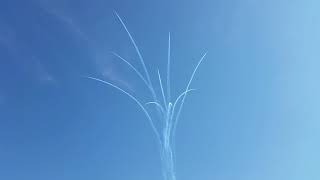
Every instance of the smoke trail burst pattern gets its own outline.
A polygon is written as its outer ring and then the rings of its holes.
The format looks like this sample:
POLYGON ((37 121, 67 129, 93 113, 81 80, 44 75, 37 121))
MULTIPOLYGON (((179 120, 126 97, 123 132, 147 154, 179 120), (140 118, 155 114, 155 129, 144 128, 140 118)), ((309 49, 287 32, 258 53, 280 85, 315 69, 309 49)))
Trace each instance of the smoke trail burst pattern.
POLYGON ((192 73, 185 90, 175 99, 171 99, 170 65, 171 63, 171 43, 170 32, 168 38, 168 53, 167 58, 166 81, 166 91, 164 90, 162 78, 159 70, 157 71, 158 79, 161 95, 156 94, 155 89, 150 77, 148 69, 146 67, 144 59, 135 41, 123 20, 116 11, 115 14, 122 25, 130 39, 140 60, 144 72, 142 73, 133 65, 127 60, 120 55, 112 51, 113 55, 130 67, 143 82, 150 92, 153 99, 150 101, 143 102, 125 90, 113 83, 91 76, 84 76, 87 78, 105 84, 118 90, 133 100, 140 108, 146 116, 156 137, 159 146, 162 166, 162 171, 164 180, 176 180, 175 163, 175 153, 174 149, 175 145, 175 137, 176 129, 183 106, 188 93, 195 90, 190 88, 190 86, 194 78, 194 76, 203 60, 204 60, 207 53, 204 53, 198 62, 192 73), (153 113, 147 110, 146 106, 152 106, 155 108, 157 115, 161 121, 159 125, 155 125, 155 120, 151 114, 153 113))

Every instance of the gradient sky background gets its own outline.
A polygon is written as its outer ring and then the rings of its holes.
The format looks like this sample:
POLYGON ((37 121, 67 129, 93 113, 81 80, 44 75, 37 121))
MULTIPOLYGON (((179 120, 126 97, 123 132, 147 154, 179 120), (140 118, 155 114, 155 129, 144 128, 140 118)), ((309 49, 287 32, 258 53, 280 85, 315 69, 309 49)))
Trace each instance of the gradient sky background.
POLYGON ((111 81, 141 98, 148 97, 141 83, 127 67, 108 54, 111 49, 124 56, 141 69, 137 56, 125 32, 113 13, 116 9, 124 19, 140 47, 152 74, 156 79, 156 68, 165 69, 168 31, 172 33, 172 84, 175 96, 183 90, 195 64, 205 51, 210 52, 198 71, 192 87, 199 90, 188 97, 177 132, 177 180, 313 180, 320 179, 320 120, 320 69, 320 34, 320 3, 315 0, 244 0, 240 1, 222 0, 157 1, 143 0, 132 1, 126 0, 27 0, 0 0, 0 180, 161 180, 161 168, 155 137, 144 115, 131 100, 114 89, 80 77, 84 75, 91 75, 111 81))

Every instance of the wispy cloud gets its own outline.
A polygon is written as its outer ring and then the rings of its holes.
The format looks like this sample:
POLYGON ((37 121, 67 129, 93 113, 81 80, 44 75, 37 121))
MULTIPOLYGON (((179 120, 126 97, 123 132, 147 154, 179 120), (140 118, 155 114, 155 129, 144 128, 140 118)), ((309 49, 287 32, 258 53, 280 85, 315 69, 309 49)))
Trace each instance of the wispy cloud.
POLYGON ((58 9, 48 5, 48 3, 40 3, 39 1, 39 5, 42 10, 51 15, 64 24, 66 28, 70 30, 76 37, 81 39, 82 40, 89 42, 89 39, 85 32, 82 29, 76 22, 74 17, 66 15, 64 12, 65 11, 58 10, 58 9))
POLYGON ((41 83, 52 85, 56 86, 58 83, 57 79, 50 73, 48 71, 45 67, 37 58, 33 57, 34 67, 33 65, 33 70, 34 78, 41 83))
MULTIPOLYGON (((66 13, 66 3, 56 3, 45 1, 38 1, 39 6, 46 12, 51 15, 64 24, 67 29, 77 38, 83 41, 87 44, 87 51, 90 52, 89 57, 92 57, 88 60, 93 60, 94 66, 95 64, 97 74, 101 77, 118 85, 132 92, 133 92, 133 86, 127 81, 122 76, 115 65, 115 61, 111 59, 110 54, 106 53, 106 48, 100 46, 102 45, 97 45, 97 41, 96 41, 89 37, 87 33, 83 29, 77 20, 77 16, 71 14, 66 13)), ((50 79, 50 76, 46 76, 45 73, 43 75, 49 79, 50 79)))
MULTIPOLYGON (((44 83, 57 84, 57 82, 55 78, 47 71, 45 67, 37 57, 25 48, 23 47, 23 43, 20 42, 16 37, 16 33, 15 29, 4 23, 0 23, 0 47, 1 45, 3 49, 4 47, 10 56, 11 56, 10 59, 5 59, 8 61, 13 61, 16 65, 17 70, 22 71, 26 73, 26 77, 30 77, 33 80, 44 83)), ((0 93, 0 101, 3 101, 4 97, 0 93)))
POLYGON ((132 92, 134 92, 134 88, 132 83, 130 83, 127 81, 125 79, 121 74, 115 65, 114 61, 110 55, 104 52, 102 53, 96 53, 96 55, 94 59, 95 61, 96 67, 98 74, 104 78, 105 79, 117 84, 118 85, 132 92))

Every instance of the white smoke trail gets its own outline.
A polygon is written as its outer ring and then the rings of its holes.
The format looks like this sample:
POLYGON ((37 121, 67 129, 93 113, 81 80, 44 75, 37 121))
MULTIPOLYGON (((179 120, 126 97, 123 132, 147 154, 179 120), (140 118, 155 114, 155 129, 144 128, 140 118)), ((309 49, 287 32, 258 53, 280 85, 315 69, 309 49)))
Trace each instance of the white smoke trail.
POLYGON ((120 91, 136 102, 137 104, 146 115, 155 134, 160 148, 160 153, 162 165, 162 169, 164 180, 176 180, 175 163, 174 159, 175 155, 174 150, 174 141, 175 133, 178 122, 186 97, 188 93, 195 90, 189 88, 200 65, 204 59, 207 53, 206 53, 201 57, 192 74, 190 78, 186 87, 185 91, 180 94, 174 101, 171 101, 171 92, 170 71, 171 57, 170 59, 171 51, 171 38, 169 32, 168 43, 168 53, 166 81, 166 86, 167 90, 166 94, 165 94, 161 77, 159 69, 158 72, 158 80, 160 85, 161 95, 163 99, 163 103, 159 102, 157 94, 156 94, 147 68, 146 68, 144 60, 136 43, 121 17, 115 12, 118 19, 126 31, 138 55, 144 70, 144 75, 137 70, 134 66, 125 59, 116 53, 112 52, 112 54, 122 61, 134 71, 141 80, 142 80, 149 90, 154 100, 148 102, 144 104, 139 100, 131 94, 112 83, 93 77, 85 76, 87 78, 103 83, 116 89, 120 91), (159 127, 156 126, 150 112, 146 108, 147 105, 155 105, 157 111, 161 121, 159 127))

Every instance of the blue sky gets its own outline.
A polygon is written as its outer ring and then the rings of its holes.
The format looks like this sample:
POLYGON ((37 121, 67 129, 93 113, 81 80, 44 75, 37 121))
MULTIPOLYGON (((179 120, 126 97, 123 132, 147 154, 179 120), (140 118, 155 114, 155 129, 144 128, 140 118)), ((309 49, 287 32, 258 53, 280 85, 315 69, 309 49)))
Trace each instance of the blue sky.
POLYGON ((156 69, 165 70, 168 31, 172 34, 172 76, 173 96, 177 96, 184 88, 195 64, 204 52, 208 50, 208 55, 199 70, 192 85, 198 91, 188 96, 177 132, 176 146, 177 158, 177 179, 190 180, 254 180, 258 179, 265 180, 310 180, 319 179, 320 154, 319 131, 320 105, 319 62, 320 22, 319 4, 316 0, 275 1, 248 0, 238 1, 224 0, 154 1, 140 0, 136 1, 74 0, 36 1, 1 0, 0 5, 0 179, 13 180, 27 179, 34 180, 85 180, 89 179, 138 180, 162 180, 159 155, 154 135, 144 115, 130 99, 115 90, 92 81, 84 80, 81 76, 90 75, 108 80, 147 101, 149 97, 143 85, 131 71, 110 55, 109 51, 114 51, 124 56, 141 69, 137 56, 126 34, 113 13, 116 9, 125 21, 141 49, 153 79, 157 78, 156 69))

